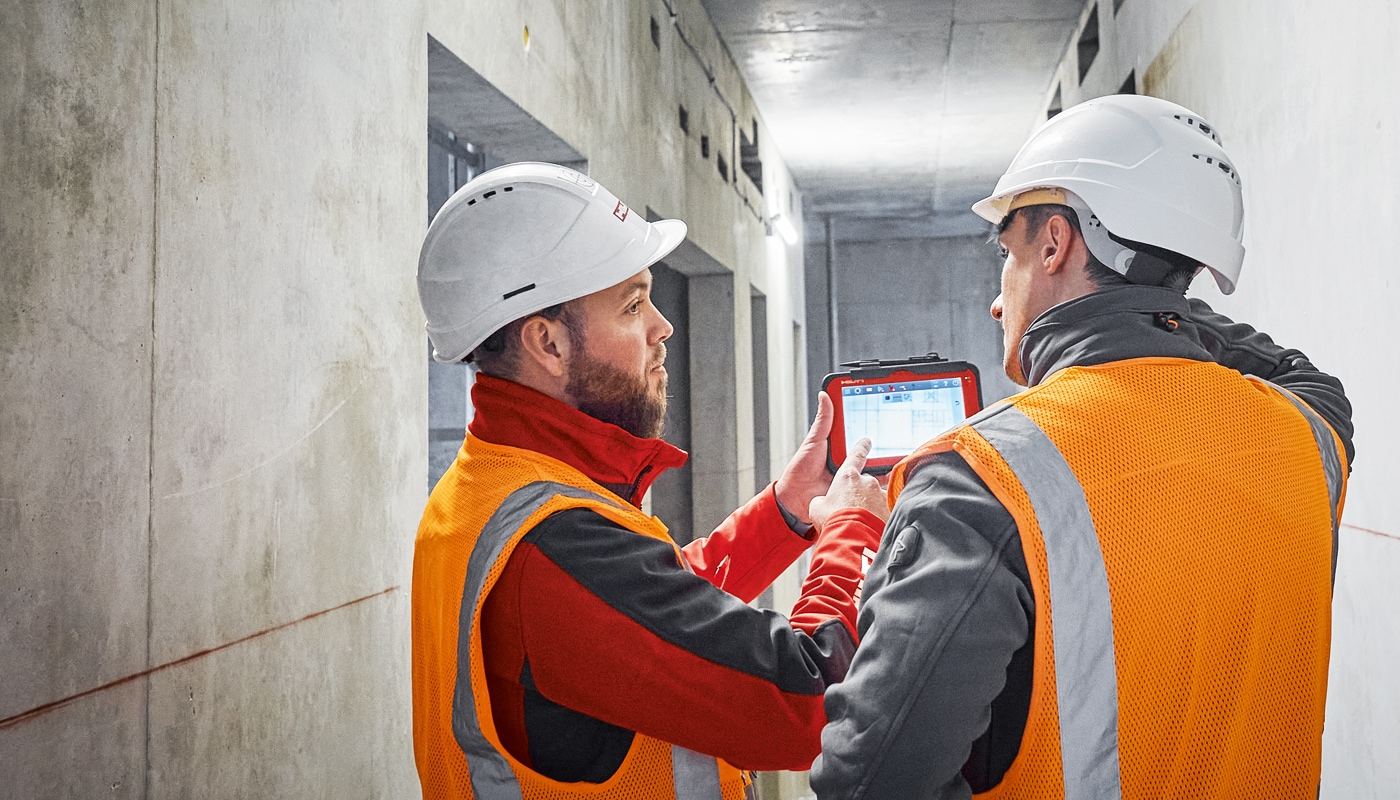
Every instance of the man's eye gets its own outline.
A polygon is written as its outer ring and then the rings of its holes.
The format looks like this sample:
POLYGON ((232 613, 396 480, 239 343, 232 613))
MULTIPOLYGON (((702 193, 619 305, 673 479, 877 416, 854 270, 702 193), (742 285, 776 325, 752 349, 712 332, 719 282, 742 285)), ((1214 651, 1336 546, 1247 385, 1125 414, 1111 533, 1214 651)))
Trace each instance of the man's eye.
POLYGON ((632 303, 628 308, 628 313, 638 313, 640 309, 642 304, 642 300, 637 300, 632 303))

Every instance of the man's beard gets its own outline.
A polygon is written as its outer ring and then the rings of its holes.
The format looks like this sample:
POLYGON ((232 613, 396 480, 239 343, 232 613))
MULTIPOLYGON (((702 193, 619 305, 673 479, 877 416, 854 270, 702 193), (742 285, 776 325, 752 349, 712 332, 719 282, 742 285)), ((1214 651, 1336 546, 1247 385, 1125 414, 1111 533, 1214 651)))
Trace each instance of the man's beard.
MULTIPOLYGON (((666 408, 666 379, 663 375, 657 394, 653 395, 648 384, 648 373, 640 375, 630 373, 587 355, 585 344, 574 349, 577 354, 570 368, 566 391, 579 410, 599 420, 615 425, 640 438, 660 438, 664 424, 666 408)), ((656 355, 652 362, 664 362, 665 346, 660 344, 653 351, 656 355)))

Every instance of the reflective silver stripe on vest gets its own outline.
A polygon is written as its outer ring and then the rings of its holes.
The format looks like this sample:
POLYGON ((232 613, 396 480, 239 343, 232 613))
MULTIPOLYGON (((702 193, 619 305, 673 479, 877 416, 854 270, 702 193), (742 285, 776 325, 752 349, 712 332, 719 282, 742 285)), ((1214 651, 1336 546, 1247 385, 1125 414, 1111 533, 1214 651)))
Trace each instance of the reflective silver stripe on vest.
MULTIPOLYGON (((535 482, 516 490, 497 508, 481 531, 468 562, 459 620, 457 671, 453 701, 452 722, 454 735, 465 756, 475 797, 479 800, 521 800, 521 789, 509 762, 483 735, 477 715, 470 669, 470 646, 477 600, 483 592, 488 574, 513 536, 529 518, 555 496, 595 500, 623 509, 634 510, 597 493, 555 482, 535 482)), ((716 759, 672 746, 675 795, 679 800, 717 800, 721 799, 718 764, 716 759)))
POLYGON ((1299 410, 1309 423, 1315 442, 1320 454, 1329 491, 1332 532, 1332 577, 1334 585, 1339 541, 1339 508, 1344 477, 1341 460, 1331 428, 1313 409, 1290 391, 1271 383, 1272 387, 1285 397, 1299 410))
POLYGON ((674 787, 676 800, 718 800, 722 797, 718 762, 715 758, 673 745, 671 749, 674 787))
POLYGON ((1111 598, 1101 548, 1083 489, 1059 449, 1031 419, 1011 405, 974 423, 973 427, 999 452, 1027 493, 1044 542, 1048 574, 1065 798, 1079 800, 1121 798, 1121 788, 1118 749, 1118 707, 1111 598))

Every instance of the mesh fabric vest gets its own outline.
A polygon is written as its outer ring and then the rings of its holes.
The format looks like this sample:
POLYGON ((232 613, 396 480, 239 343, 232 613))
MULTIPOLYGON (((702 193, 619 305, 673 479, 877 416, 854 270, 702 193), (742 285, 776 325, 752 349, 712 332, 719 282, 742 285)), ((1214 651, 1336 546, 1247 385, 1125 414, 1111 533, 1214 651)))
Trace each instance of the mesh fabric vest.
POLYGON ((925 446, 896 470, 892 492, 902 490, 907 469, 927 454, 954 449, 971 465, 1017 522, 1036 602, 1034 682, 1027 723, 1018 754, 1000 783, 981 798, 1316 798, 1330 638, 1332 551, 1345 471, 1326 461, 1337 440, 1319 419, 1284 391, 1211 363, 1151 357, 1062 371, 925 446), (1064 542, 1076 526, 1084 531, 1080 548, 1064 542))
POLYGON ((417 537, 413 573, 413 687, 415 756, 425 798, 518 798, 522 800, 647 800, 659 798, 740 800, 748 777, 729 765, 638 733, 619 770, 605 783, 563 783, 541 776, 511 756, 504 748, 494 727, 481 647, 480 620, 484 600, 520 539, 547 516, 571 508, 588 508, 641 535, 673 543, 664 526, 566 464, 532 451, 492 444, 468 435, 457 459, 431 494, 417 537), (470 630, 467 642, 459 639, 459 630, 470 630), (459 670, 469 670, 469 680, 459 680, 459 670))

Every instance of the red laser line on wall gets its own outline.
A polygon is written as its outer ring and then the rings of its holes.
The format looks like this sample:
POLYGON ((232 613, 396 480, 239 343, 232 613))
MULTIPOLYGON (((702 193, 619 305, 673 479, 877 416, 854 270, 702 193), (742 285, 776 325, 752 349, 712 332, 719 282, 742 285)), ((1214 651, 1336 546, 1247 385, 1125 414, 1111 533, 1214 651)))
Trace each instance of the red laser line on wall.
POLYGON ((394 586, 384 590, 274 626, 215 647, 209 648, 76 694, 57 700, 0 720, 0 731, 9 729, 90 696, 190 662, 249 641, 313 619, 396 591, 400 587, 394 586))
POLYGON ((1400 540, 1400 536, 1381 532, 1345 523, 1341 523, 1340 527, 1346 528, 1365 533, 1385 538, 1400 540))

